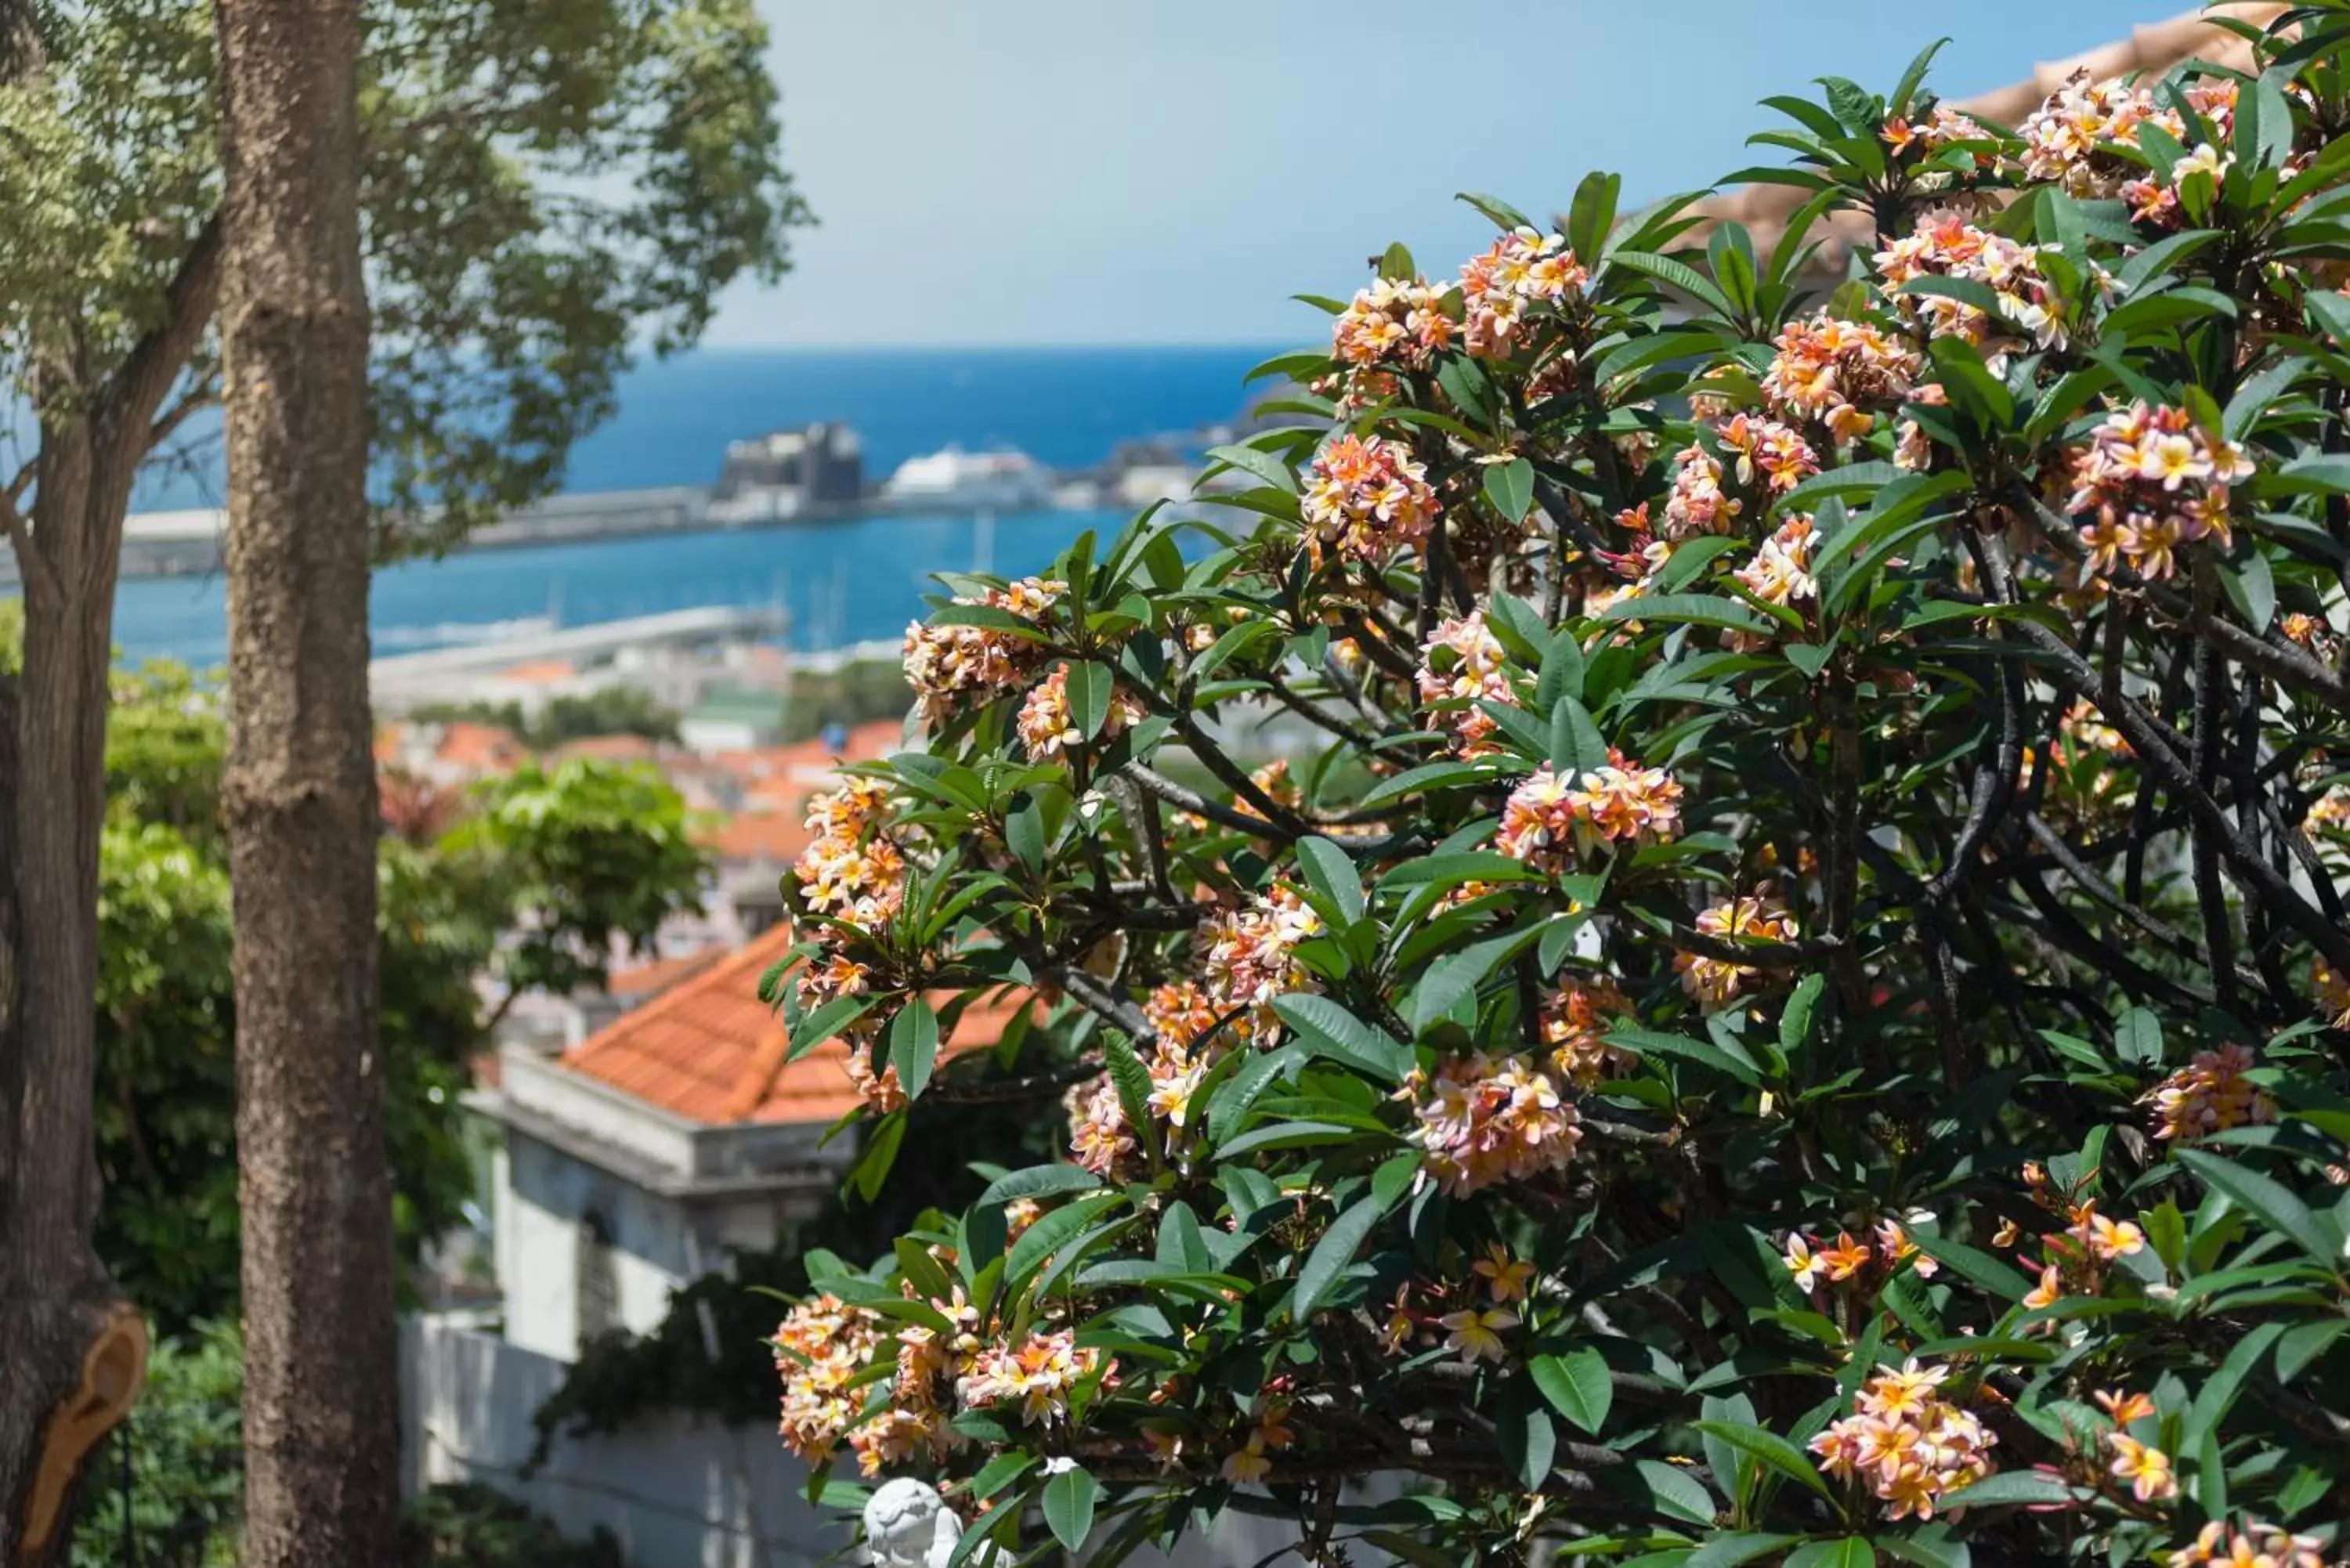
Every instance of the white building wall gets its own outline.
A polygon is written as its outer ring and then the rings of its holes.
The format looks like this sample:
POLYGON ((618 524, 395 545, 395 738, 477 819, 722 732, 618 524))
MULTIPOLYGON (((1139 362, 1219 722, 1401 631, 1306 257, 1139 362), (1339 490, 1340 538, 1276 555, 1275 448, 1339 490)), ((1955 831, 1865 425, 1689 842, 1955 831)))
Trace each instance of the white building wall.
POLYGON ((508 1338, 524 1348, 567 1362, 578 1355, 580 1325, 577 1290, 590 1214, 600 1217, 605 1228, 619 1324, 636 1334, 650 1333, 664 1319, 671 1293, 695 1275, 687 1234, 688 1216, 682 1205, 652 1194, 523 1135, 510 1133, 497 1168, 496 1258, 508 1338))

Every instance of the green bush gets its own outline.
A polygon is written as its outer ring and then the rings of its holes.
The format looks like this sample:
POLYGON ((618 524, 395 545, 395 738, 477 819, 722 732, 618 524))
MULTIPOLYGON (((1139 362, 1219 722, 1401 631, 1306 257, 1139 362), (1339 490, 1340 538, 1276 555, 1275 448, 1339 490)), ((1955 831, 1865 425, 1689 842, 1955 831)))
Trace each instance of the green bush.
POLYGON ((1768 135, 1803 205, 1763 241, 1674 201, 1618 223, 1614 178, 1586 179, 1555 234, 1487 197, 1496 244, 1436 284, 1399 247, 1336 316, 1330 347, 1272 362, 1315 422, 1215 451, 1228 525, 1140 523, 1020 584, 956 576, 906 657, 930 737, 817 804, 818 837, 787 887, 807 940, 775 986, 796 1050, 838 1033, 865 1064, 882 1149, 914 1098, 962 1086, 969 1068, 938 1050, 962 1010, 995 992, 1038 992, 1056 1012, 1009 1070, 1075 1078, 1069 1160, 1011 1173, 960 1214, 931 1214, 872 1265, 811 1254, 812 1297, 778 1331, 785 1438, 814 1461, 852 1449, 868 1474, 936 1474, 982 1537, 1013 1542, 1032 1519, 1104 1564, 1241 1500, 1295 1520, 1306 1561, 1336 1564, 1358 1544, 1420 1563, 2295 1563, 2334 1557, 2349 1508, 2350 922, 2345 916, 2350 535, 2350 3, 2313 0, 2244 35, 2251 71, 2191 60, 2158 83, 2067 83, 2012 132, 1936 105, 1917 67, 1885 98, 1836 79, 1768 135), (1321 732, 1320 756, 1254 777, 1216 742, 1226 721, 1277 706, 1321 732), (1372 1509, 1341 1492, 1367 1471, 1414 1473, 1426 1490, 1372 1509), (1853 257, 1823 283, 1814 239, 1833 213, 1853 257), (1179 754, 1213 781, 1187 788, 1159 761, 1179 754))
POLYGON ((234 1324, 204 1323, 183 1339, 161 1338, 151 1354, 144 1393, 88 1473, 74 1542, 74 1562, 93 1564, 136 1561, 151 1568, 234 1568, 243 1501, 242 1340, 234 1324), (129 1446, 129 1538, 126 1543, 122 1448, 129 1446))

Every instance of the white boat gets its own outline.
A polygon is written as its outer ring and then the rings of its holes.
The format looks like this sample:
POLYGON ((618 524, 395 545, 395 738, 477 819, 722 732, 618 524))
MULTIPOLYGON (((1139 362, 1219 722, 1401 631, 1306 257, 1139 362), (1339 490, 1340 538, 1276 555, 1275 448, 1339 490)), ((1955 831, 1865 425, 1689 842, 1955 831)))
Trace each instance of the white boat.
POLYGON ((906 460, 880 488, 883 501, 900 509, 937 508, 960 511, 1042 509, 1051 504, 1055 476, 1025 453, 1007 449, 970 453, 951 445, 941 452, 906 460))

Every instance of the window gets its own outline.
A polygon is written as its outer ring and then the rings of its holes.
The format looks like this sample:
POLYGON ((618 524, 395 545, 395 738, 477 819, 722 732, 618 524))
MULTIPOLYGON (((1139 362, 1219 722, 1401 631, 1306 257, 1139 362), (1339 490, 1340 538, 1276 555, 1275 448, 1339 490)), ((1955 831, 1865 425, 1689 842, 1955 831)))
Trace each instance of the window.
POLYGON ((613 1264, 611 1230, 600 1211, 591 1208, 581 1217, 575 1250, 575 1295, 577 1343, 584 1347, 590 1340, 620 1328, 617 1284, 613 1264))

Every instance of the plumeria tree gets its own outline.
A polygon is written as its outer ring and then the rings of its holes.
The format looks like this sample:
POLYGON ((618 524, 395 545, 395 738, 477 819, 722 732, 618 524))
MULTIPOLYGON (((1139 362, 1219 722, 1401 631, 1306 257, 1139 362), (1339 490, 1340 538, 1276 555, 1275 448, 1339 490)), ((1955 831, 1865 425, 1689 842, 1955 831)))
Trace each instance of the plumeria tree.
POLYGON ((2070 81, 2013 129, 1937 105, 1918 65, 1885 97, 1832 79, 1822 102, 1780 99, 1801 207, 1769 244, 1681 200, 1618 222, 1615 178, 1586 180, 1555 232, 1483 197, 1499 238, 1449 277, 1394 250, 1336 317, 1328 348, 1273 361, 1305 423, 1217 451, 1222 524, 1146 518, 1021 583, 958 577, 905 648, 928 738, 821 800, 790 892, 806 940, 769 981, 797 1052, 844 1036, 874 1116, 861 1180, 880 1179, 912 1097, 1067 1094, 1068 1158, 1002 1176, 967 1213, 932 1215, 879 1262, 823 1256, 775 1339, 785 1441, 817 1467, 936 1478, 966 1523, 960 1552, 1088 1542, 1099 1563, 1234 1506, 1294 1518, 1306 1562, 1759 1563, 2321 1563, 2349 1514, 2350 944, 2345 574, 2350 574, 2350 3, 2313 0, 2242 36, 2241 69, 2193 60, 2157 81, 2070 81), (950 1049, 966 1006, 1031 995, 1035 1020, 983 1060, 950 1049), (1844 277, 1820 276, 1824 224, 1862 236, 1844 277))

